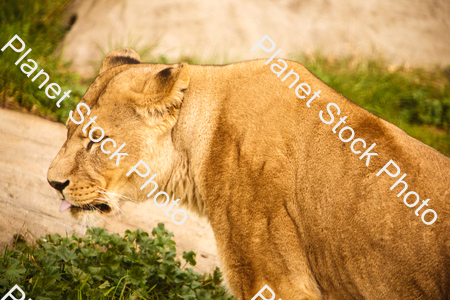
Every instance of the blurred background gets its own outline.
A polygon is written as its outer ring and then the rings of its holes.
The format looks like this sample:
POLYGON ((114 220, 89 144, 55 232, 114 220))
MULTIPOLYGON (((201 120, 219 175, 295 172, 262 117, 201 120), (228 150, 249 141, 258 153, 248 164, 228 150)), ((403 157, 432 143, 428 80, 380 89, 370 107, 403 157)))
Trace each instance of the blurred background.
MULTIPOLYGON (((65 140, 66 131, 63 124, 96 75, 104 56, 114 49, 129 47, 134 48, 145 62, 177 63, 183 61, 193 64, 220 64, 271 56, 251 49, 264 35, 268 34, 283 51, 277 56, 298 61, 326 83, 343 95, 376 115, 393 123, 411 135, 450 157, 450 0, 279 0, 163 0, 0 0, 0 46, 5 45, 15 34, 19 35, 32 50, 28 57, 34 60, 50 75, 51 81, 59 84, 63 91, 72 90, 71 97, 63 102, 60 109, 38 88, 40 81, 31 82, 14 63, 19 56, 9 48, 0 54, 0 128, 0 248, 11 242, 13 234, 19 232, 30 238, 48 233, 84 233, 85 229, 73 221, 69 214, 58 213, 59 199, 46 181, 46 171, 65 140)), ((102 224, 109 231, 122 233, 127 228, 151 229, 161 220, 173 232, 180 249, 198 251, 198 270, 210 272, 217 263, 215 243, 209 225, 191 214, 183 227, 177 227, 150 203, 138 207, 130 203, 124 207, 125 217, 111 217, 102 224)))
POLYGON ((177 63, 184 60, 190 63, 213 64, 229 63, 261 57, 261 51, 252 52, 250 48, 267 33, 283 51, 277 56, 299 61, 325 82, 348 98, 372 112, 402 128, 408 133, 445 154, 450 156, 450 142, 448 135, 450 120, 450 0, 371 0, 367 1, 349 0, 225 0, 221 1, 201 0, 178 0, 162 1, 140 0, 35 0, 0 0, 0 41, 3 45, 17 33, 33 49, 30 55, 64 90, 71 89, 74 96, 59 111, 52 101, 14 65, 16 54, 6 51, 0 55, 0 105, 4 107, 26 111, 57 121, 63 122, 97 73, 104 55, 115 49, 130 46, 139 52, 143 61, 150 62, 177 63))

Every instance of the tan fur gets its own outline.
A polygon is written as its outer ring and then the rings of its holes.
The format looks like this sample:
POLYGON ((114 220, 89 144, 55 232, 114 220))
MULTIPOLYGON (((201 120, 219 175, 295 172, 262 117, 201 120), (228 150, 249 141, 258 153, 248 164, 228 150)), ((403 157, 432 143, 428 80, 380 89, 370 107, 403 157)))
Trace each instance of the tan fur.
MULTIPOLYGON (((433 149, 412 138, 393 125, 371 114, 337 93, 296 62, 288 61, 289 65, 314 91, 321 90, 320 98, 315 99, 309 109, 289 88, 292 78, 282 82, 261 59, 223 66, 138 64, 133 50, 119 50, 108 55, 98 77, 82 99, 92 110, 90 117, 98 116, 97 124, 120 145, 125 141, 128 156, 122 159, 119 166, 99 149, 99 142, 86 151, 89 140, 80 130, 88 121, 78 126, 68 121, 68 139, 50 167, 48 181, 71 182, 63 191, 65 198, 76 206, 91 201, 110 202, 100 199, 98 191, 104 189, 117 202, 121 200, 146 201, 146 194, 153 188, 138 189, 146 180, 133 173, 129 178, 125 174, 142 158, 157 175, 158 191, 164 190, 195 212, 207 217, 213 228, 221 260, 230 288, 239 300, 249 300, 266 284, 274 290, 277 299, 449 299, 450 285, 449 188, 450 160, 433 149), (347 125, 355 129, 355 138, 362 138, 369 144, 376 142, 375 152, 380 155, 371 159, 369 167, 331 131, 336 122, 328 126, 319 120, 319 113, 332 101, 341 108, 341 116, 348 116, 347 125), (414 213, 415 209, 403 205, 403 197, 395 197, 400 189, 389 190, 397 179, 375 174, 392 158, 407 175, 409 190, 415 190, 423 199, 430 198, 430 207, 440 216, 433 225, 427 226, 414 213)), ((81 219, 100 212, 71 211, 81 219)))

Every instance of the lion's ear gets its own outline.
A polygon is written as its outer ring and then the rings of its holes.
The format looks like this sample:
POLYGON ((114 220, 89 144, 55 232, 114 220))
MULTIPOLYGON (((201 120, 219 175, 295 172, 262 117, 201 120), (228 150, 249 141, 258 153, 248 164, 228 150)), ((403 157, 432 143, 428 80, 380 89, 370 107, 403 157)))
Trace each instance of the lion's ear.
POLYGON ((180 108, 184 95, 185 90, 188 88, 190 79, 189 70, 189 66, 186 62, 166 68, 152 76, 147 80, 141 93, 138 94, 130 93, 130 98, 137 106, 146 107, 151 114, 156 113, 164 114, 165 111, 170 111, 171 106, 176 109, 180 108))
POLYGON ((99 73, 100 74, 111 68, 125 64, 137 64, 141 63, 140 57, 138 53, 133 50, 129 48, 125 48, 121 49, 115 50, 108 54, 103 61, 102 66, 99 73))
MULTIPOLYGON (((165 69, 156 74, 155 78, 157 86, 157 93, 163 93, 166 100, 176 98, 180 103, 183 98, 184 94, 184 90, 188 89, 190 79, 189 72, 189 65, 184 62, 177 66, 168 68, 165 69)), ((151 86, 145 87, 150 89, 146 91, 144 89, 144 93, 151 92, 152 88, 151 86)))

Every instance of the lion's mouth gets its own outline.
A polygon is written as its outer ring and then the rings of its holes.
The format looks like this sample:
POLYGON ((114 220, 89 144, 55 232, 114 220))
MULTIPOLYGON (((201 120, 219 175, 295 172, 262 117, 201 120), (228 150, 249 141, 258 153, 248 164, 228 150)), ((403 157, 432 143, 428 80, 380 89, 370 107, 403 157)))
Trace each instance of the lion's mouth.
POLYGON ((71 208, 71 210, 75 210, 92 211, 98 211, 102 213, 107 213, 111 212, 111 207, 105 203, 101 203, 97 204, 89 204, 79 207, 81 206, 76 206, 72 205, 71 208))
POLYGON ((94 204, 92 203, 81 206, 77 206, 72 204, 66 200, 64 199, 63 199, 59 209, 61 213, 62 212, 70 208, 72 212, 77 211, 98 211, 102 213, 107 213, 111 212, 111 208, 108 204, 104 203, 98 203, 94 204))

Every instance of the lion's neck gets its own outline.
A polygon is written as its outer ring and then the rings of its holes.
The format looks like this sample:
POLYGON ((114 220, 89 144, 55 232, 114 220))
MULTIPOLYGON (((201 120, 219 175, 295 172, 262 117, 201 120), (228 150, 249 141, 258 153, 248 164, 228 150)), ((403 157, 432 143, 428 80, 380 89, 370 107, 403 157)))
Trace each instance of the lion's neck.
POLYGON ((196 212, 200 216, 206 216, 206 209, 205 204, 196 186, 193 175, 191 171, 190 164, 186 154, 178 152, 174 161, 173 168, 171 173, 165 185, 165 191, 172 197, 176 199, 181 199, 180 203, 191 211, 196 212))

